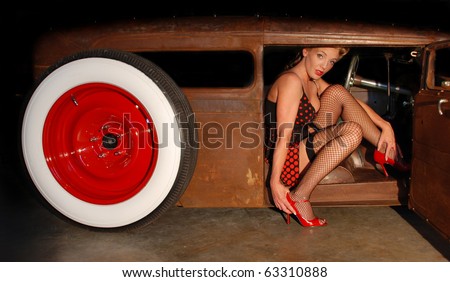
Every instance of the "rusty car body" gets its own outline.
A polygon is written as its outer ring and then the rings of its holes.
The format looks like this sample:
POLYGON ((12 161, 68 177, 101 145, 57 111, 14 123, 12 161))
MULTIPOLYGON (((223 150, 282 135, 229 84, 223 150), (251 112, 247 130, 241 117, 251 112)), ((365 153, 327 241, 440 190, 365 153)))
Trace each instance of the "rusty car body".
POLYGON ((450 235, 450 172, 450 141, 448 100, 450 95, 450 34, 435 30, 342 21, 318 21, 289 17, 205 17, 158 18, 145 20, 123 20, 116 22, 55 29, 43 35, 36 43, 33 54, 33 74, 37 84, 30 93, 23 116, 21 143, 24 162, 34 188, 45 204, 59 215, 75 223, 94 228, 124 229, 140 226, 154 221, 175 204, 184 207, 271 207, 270 194, 265 184, 267 165, 264 160, 264 122, 263 102, 268 88, 286 64, 303 46, 342 45, 351 47, 351 52, 339 62, 325 79, 331 82, 344 84, 352 94, 364 100, 382 116, 393 124, 405 158, 412 163, 412 171, 404 174, 391 169, 389 178, 378 171, 371 155, 374 149, 370 144, 364 143, 322 181, 312 195, 311 202, 316 206, 408 205, 446 236, 450 235), (183 144, 174 150, 175 160, 158 171, 161 160, 172 158, 164 156, 164 130, 171 131, 173 126, 159 128, 151 105, 162 99, 168 99, 155 107, 173 107, 163 123, 168 122, 172 113, 175 125, 175 137, 183 144), (144 131, 154 142, 146 148, 133 149, 142 137, 144 131), (152 85, 142 91, 133 87, 143 81, 152 85), (161 185, 151 179, 166 176, 171 179, 161 185), (126 134, 133 135, 128 141, 118 139, 126 134), (117 147, 108 147, 109 141, 120 143, 117 147), (159 191, 165 192, 146 195, 146 190, 159 191), (139 113, 132 112, 134 107, 142 109, 139 113), (150 100, 142 102, 148 93, 150 100), (144 78, 134 79, 144 73, 144 78))

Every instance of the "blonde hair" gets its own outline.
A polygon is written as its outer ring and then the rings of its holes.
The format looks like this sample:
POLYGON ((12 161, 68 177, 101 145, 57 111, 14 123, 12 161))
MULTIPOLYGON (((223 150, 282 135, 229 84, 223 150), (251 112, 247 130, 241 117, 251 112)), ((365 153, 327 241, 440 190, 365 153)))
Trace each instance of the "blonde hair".
POLYGON ((324 47, 337 48, 338 50, 339 56, 338 60, 339 60, 347 54, 350 50, 350 48, 349 47, 341 46, 312 46, 310 47, 305 47, 300 50, 296 55, 294 59, 285 66, 285 70, 289 69, 293 67, 299 63, 303 58, 302 51, 305 48, 315 48, 324 47))

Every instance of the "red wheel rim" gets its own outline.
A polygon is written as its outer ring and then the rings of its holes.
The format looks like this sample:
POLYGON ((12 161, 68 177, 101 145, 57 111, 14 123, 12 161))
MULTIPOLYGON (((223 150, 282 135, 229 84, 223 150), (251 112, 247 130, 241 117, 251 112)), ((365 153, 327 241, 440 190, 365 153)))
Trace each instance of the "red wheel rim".
POLYGON ((151 117, 140 102, 133 95, 121 88, 106 83, 87 83, 71 89, 62 95, 53 105, 46 118, 43 131, 43 148, 47 164, 55 178, 66 191, 83 201, 95 204, 112 204, 119 203, 131 198, 144 188, 151 177, 155 167, 158 153, 158 139, 151 117))

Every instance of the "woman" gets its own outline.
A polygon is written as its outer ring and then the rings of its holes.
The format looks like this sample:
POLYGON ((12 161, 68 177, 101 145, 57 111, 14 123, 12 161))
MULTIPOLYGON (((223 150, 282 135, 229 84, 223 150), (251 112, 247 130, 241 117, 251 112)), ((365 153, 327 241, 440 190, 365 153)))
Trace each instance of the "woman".
POLYGON ((266 135, 269 139, 266 144, 268 148, 266 157, 271 166, 268 180, 275 206, 287 214, 287 222, 290 222, 289 214, 294 214, 299 220, 303 226, 323 226, 327 224, 326 220, 315 217, 309 199, 311 194, 318 183, 342 161, 354 151, 364 138, 376 147, 383 160, 377 159, 382 165, 396 158, 396 144, 394 132, 390 124, 364 103, 355 99, 342 85, 331 85, 321 78, 350 50, 343 47, 312 47, 303 49, 298 59, 291 67, 280 75, 272 86, 268 94, 265 105, 266 115, 266 135), (340 116, 344 122, 337 123, 340 116))

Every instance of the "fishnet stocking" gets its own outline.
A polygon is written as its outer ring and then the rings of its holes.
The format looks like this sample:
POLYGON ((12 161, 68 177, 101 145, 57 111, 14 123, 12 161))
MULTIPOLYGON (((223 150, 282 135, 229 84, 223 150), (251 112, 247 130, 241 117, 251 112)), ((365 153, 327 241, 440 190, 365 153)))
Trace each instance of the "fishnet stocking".
POLYGON ((312 220, 315 216, 312 209, 311 205, 308 201, 312 192, 319 182, 358 147, 363 137, 376 146, 381 133, 365 111, 347 90, 343 87, 339 85, 332 85, 321 96, 321 106, 314 121, 322 130, 314 136, 313 145, 316 157, 303 176, 298 186, 290 192, 291 197, 296 203, 295 205, 302 217, 308 220, 312 220), (340 115, 344 121, 336 125, 337 121, 340 115))
POLYGON ((335 125, 340 117, 345 121, 352 121, 358 123, 361 127, 363 133, 363 137, 374 146, 377 146, 381 133, 378 127, 371 120, 367 113, 350 93, 341 85, 330 85, 320 97, 320 108, 313 122, 321 128, 324 128, 331 125, 335 125))

